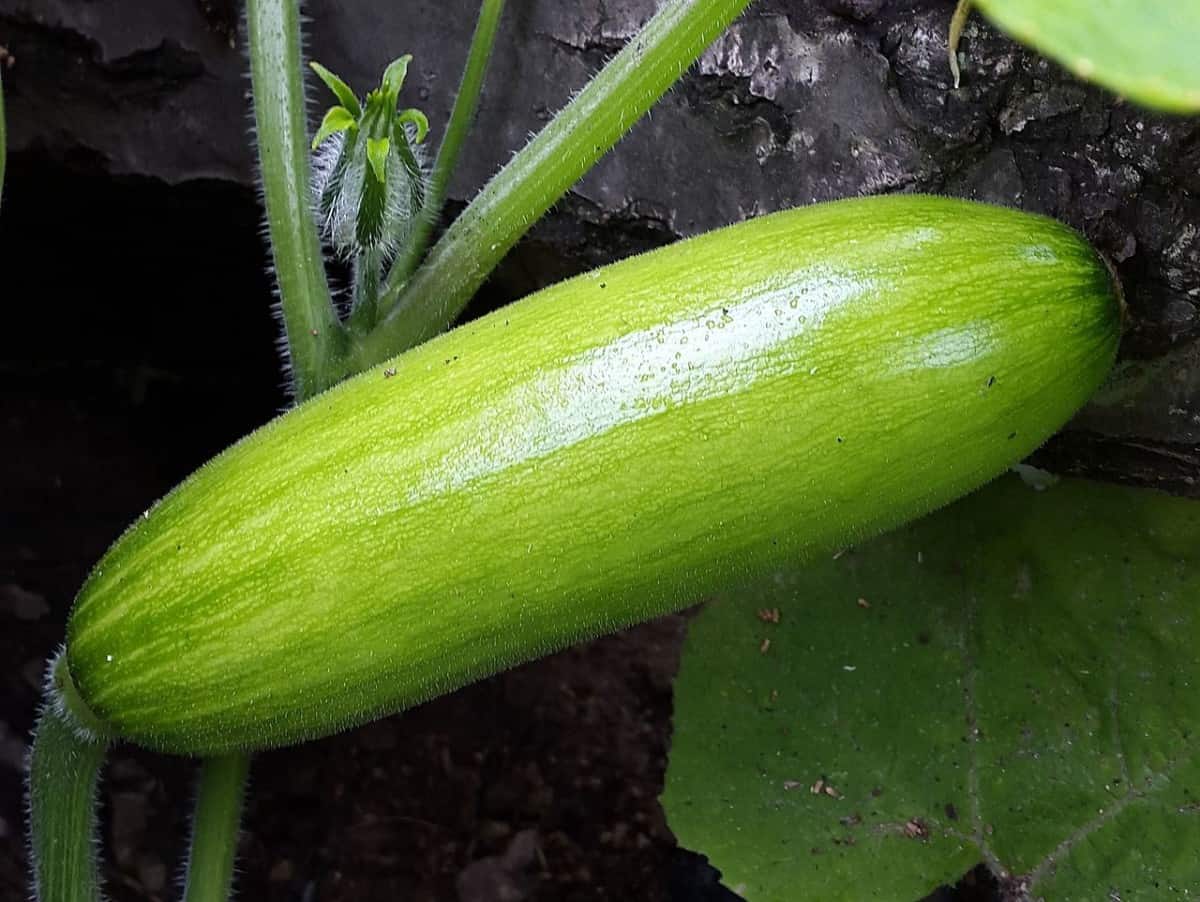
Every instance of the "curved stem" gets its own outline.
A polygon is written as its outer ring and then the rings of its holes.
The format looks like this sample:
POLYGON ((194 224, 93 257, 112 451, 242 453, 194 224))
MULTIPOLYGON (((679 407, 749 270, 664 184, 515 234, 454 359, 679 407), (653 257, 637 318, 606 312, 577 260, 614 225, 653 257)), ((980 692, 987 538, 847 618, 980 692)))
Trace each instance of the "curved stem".
POLYGON ((959 0, 950 21, 947 46, 949 63, 953 80, 953 86, 956 90, 960 86, 961 76, 958 58, 958 47, 962 33, 967 23, 971 10, 972 0, 959 0))
POLYGON ((197 800, 192 823, 192 836, 187 868, 184 895, 185 902, 226 902, 230 898, 244 792, 249 769, 249 754, 236 753, 207 759, 201 765, 197 800))
POLYGON ((478 106, 479 97, 504 5, 504 0, 482 0, 480 11, 462 78, 447 127, 433 169, 428 190, 412 236, 402 255, 397 260, 388 276, 388 285, 400 286, 409 279, 425 253, 431 233, 441 215, 450 179, 455 169, 463 141, 473 122, 478 106))
MULTIPOLYGON (((79 726, 65 706, 54 679, 47 684, 45 703, 36 724, 27 777, 30 865, 33 896, 38 902, 98 902, 102 898, 97 853, 99 845, 96 814, 98 783, 107 750, 107 742, 79 726)), ((52 678, 61 663, 61 657, 51 668, 52 678)))
MULTIPOLYGON (((247 0, 247 14, 256 136, 266 215, 292 373, 294 396, 301 401, 326 389, 338 380, 335 363, 344 356, 349 341, 333 304, 326 277, 320 243, 310 205, 310 159, 301 64, 299 15, 296 0, 247 0)), ((206 759, 201 767, 184 888, 184 902, 226 902, 230 894, 249 757, 244 753, 206 759)))
POLYGON ((336 382, 336 361, 344 356, 348 343, 346 333, 337 316, 326 280, 320 244, 311 210, 310 163, 301 65, 299 16, 296 0, 247 0, 247 14, 255 121, 260 169, 270 239, 292 369, 294 392, 299 401, 318 393, 336 382))
POLYGON ((381 298, 381 323, 356 349, 352 370, 361 370, 432 337, 451 323, 509 249, 665 92, 751 0, 670 0, 646 25, 556 117, 496 175, 441 238, 406 285, 389 284, 381 298))

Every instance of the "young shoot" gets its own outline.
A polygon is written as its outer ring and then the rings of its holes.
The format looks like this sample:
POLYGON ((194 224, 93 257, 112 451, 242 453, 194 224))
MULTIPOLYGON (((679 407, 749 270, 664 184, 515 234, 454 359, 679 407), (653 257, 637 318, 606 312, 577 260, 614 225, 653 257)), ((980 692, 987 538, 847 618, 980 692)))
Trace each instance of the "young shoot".
POLYGON ((393 61, 385 71, 379 88, 368 93, 362 104, 344 81, 315 61, 309 65, 340 101, 328 110, 312 143, 314 158, 313 186, 320 235, 339 256, 352 262, 354 275, 352 306, 368 327, 372 325, 384 264, 408 243, 428 191, 429 172, 422 145, 429 129, 425 114, 414 108, 398 109, 398 100, 412 55, 404 55, 393 61))

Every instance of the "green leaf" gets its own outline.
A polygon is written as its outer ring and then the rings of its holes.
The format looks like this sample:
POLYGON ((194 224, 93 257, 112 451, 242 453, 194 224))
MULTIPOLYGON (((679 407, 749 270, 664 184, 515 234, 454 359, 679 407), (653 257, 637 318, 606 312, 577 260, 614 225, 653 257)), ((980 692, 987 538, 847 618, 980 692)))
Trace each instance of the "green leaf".
POLYGON ((415 108, 407 108, 398 114, 395 121, 397 125, 402 125, 407 122, 411 122, 415 127, 416 133, 414 137, 414 143, 420 144, 424 141, 429 129, 428 119, 423 112, 415 108))
POLYGON ((401 90, 407 74, 407 68, 412 59, 412 54, 405 54, 389 64, 384 73, 381 86, 382 90, 389 97, 394 109, 395 100, 398 96, 401 90))
POLYGON ((350 87, 339 77, 315 61, 310 61, 309 66, 333 93, 340 103, 351 115, 356 121, 361 115, 362 111, 358 99, 350 87))
POLYGON ((381 160, 379 154, 381 141, 368 140, 368 157, 369 165, 359 184, 359 195, 355 220, 355 240, 358 245, 355 254, 374 247, 387 238, 389 224, 386 183, 380 176, 380 167, 386 163, 386 147, 381 160))
POLYGON ((984 860, 1012 889, 1047 901, 1196 899, 1200 880, 1200 504, 1147 491, 1068 480, 1040 493, 1009 476, 942 512, 836 558, 785 572, 712 602, 692 624, 676 686, 675 731, 663 803, 680 843, 705 853, 747 900, 915 900, 984 860))
POLYGON ((349 111, 340 106, 335 106, 327 111, 311 145, 314 150, 325 140, 333 134, 356 127, 356 121, 349 111))
POLYGON ((367 138, 367 155, 369 163, 378 183, 382 185, 386 183, 386 166, 391 143, 390 138, 367 138))
POLYGON ((1007 33, 1060 62, 1081 78, 1092 80, 1145 105, 1169 111, 1184 113, 1200 110, 1200 0, 1166 0, 1160 3, 1143 0, 973 0, 974 4, 1007 33))

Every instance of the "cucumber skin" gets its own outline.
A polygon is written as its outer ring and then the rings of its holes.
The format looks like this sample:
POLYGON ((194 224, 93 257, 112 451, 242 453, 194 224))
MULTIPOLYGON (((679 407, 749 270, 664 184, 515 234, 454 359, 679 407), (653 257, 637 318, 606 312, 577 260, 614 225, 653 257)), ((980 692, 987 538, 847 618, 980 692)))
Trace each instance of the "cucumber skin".
POLYGON ((842 547, 933 509, 989 480, 1041 444, 1089 397, 1112 366, 1120 333, 1121 301, 1106 266, 1078 234, 1048 218, 936 197, 897 196, 835 202, 763 217, 579 276, 446 334, 279 417, 206 464, 134 524, 104 556, 81 590, 68 625, 68 665, 83 701, 116 734, 161 751, 205 755, 283 745, 327 734, 399 710, 565 645, 676 609, 778 562, 842 547))

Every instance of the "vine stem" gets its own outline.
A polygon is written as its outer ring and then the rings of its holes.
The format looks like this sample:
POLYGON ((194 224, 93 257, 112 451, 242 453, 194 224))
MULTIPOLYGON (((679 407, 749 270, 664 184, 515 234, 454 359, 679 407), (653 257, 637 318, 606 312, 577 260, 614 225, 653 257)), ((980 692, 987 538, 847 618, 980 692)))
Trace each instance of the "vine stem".
POLYGON ((505 0, 482 0, 479 15, 470 46, 467 61, 446 130, 437 155, 422 208, 414 226, 413 234, 402 256, 398 258, 388 275, 387 285, 402 285, 409 279, 426 251, 431 233, 441 216, 450 179, 454 172, 463 142, 474 120, 487 66, 490 59, 505 0))
POLYGON ((27 767, 27 783, 29 822, 29 854, 33 897, 40 902, 99 902, 102 898, 99 868, 96 808, 99 779, 108 750, 108 741, 83 725, 92 721, 73 715, 72 690, 61 651, 48 666, 43 708, 38 717, 27 767))
POLYGON ((321 247, 311 208, 311 169, 300 50, 301 38, 297 0, 248 0, 246 6, 250 49, 252 90, 260 171, 270 241, 292 371, 293 387, 297 400, 305 400, 335 383, 341 377, 336 364, 346 353, 349 338, 334 308, 325 273, 321 247))
MULTIPOLYGON (((349 338, 336 313, 325 274, 322 251, 310 205, 311 163, 304 95, 299 12, 296 0, 246 0, 255 126, 264 204, 296 401, 304 401, 340 380, 335 363, 345 355, 349 338)), ((205 760, 201 766, 185 880, 184 902, 227 902, 232 888, 237 841, 250 755, 235 754, 205 760)))
POLYGON ((431 250, 424 263, 405 285, 390 279, 380 300, 380 323, 353 351, 352 371, 360 371, 418 344, 448 326, 511 247, 602 156, 624 135, 752 0, 670 0, 588 85, 488 183, 431 250))
POLYGON ((241 753, 205 759, 200 772, 197 800, 192 823, 192 837, 185 879, 184 902, 226 902, 230 897, 240 820, 249 766, 249 755, 241 753))
POLYGON ((961 75, 958 58, 958 46, 972 9, 972 0, 959 0, 950 20, 947 45, 949 65, 952 72, 953 86, 956 90, 960 87, 961 75))

